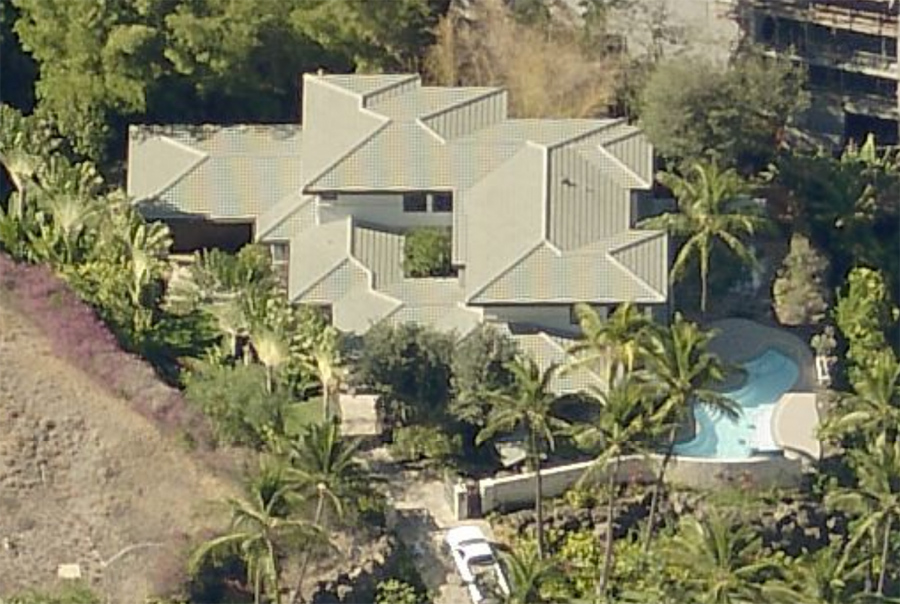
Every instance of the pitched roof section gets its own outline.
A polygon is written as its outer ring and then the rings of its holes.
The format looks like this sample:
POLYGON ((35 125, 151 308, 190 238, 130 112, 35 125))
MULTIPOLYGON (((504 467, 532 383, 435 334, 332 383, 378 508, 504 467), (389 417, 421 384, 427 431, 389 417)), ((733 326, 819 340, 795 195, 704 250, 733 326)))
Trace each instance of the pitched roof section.
POLYGON ((511 302, 527 304, 574 303, 585 301, 600 303, 616 303, 624 301, 632 301, 640 303, 660 303, 665 301, 664 291, 657 291, 610 255, 604 245, 593 245, 571 252, 563 252, 546 243, 541 243, 484 287, 474 292, 469 299, 469 303, 484 304, 511 302))
POLYGON ((128 193, 142 203, 142 210, 149 216, 160 218, 191 214, 205 215, 213 219, 246 218, 259 216, 275 205, 282 197, 301 190, 299 169, 302 132, 297 125, 209 126, 186 126, 132 126, 129 132, 129 160, 128 193))

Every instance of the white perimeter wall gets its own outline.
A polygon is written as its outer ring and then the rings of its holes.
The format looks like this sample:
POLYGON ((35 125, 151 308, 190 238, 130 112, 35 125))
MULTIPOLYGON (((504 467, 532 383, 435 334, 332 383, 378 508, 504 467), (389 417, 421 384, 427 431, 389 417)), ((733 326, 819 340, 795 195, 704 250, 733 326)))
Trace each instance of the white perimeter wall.
MULTIPOLYGON (((803 464, 802 460, 777 457, 729 461, 708 459, 676 457, 670 460, 666 475, 666 483, 698 489, 713 489, 728 485, 762 488, 783 487, 794 487, 799 485, 803 474, 803 464)), ((532 506, 534 502, 534 473, 526 472, 514 476, 481 480, 479 484, 482 514, 497 509, 508 510, 532 506)), ((594 462, 581 462, 542 471, 543 489, 544 496, 550 498, 560 496, 582 479, 594 462)), ((616 480, 620 483, 647 482, 653 480, 662 457, 654 455, 650 457, 634 456, 623 458, 616 480)), ((590 475, 591 481, 606 481, 605 468, 596 468, 590 475)))

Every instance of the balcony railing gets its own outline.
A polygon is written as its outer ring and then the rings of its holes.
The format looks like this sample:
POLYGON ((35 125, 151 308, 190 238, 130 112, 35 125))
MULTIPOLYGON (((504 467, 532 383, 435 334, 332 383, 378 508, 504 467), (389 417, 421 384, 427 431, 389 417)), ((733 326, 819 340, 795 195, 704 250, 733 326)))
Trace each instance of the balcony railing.
POLYGON ((845 71, 854 71, 892 79, 900 79, 900 64, 895 56, 886 55, 844 47, 836 47, 828 44, 808 42, 800 46, 793 46, 783 43, 769 45, 771 49, 780 54, 794 55, 794 58, 816 65, 841 69, 845 71))

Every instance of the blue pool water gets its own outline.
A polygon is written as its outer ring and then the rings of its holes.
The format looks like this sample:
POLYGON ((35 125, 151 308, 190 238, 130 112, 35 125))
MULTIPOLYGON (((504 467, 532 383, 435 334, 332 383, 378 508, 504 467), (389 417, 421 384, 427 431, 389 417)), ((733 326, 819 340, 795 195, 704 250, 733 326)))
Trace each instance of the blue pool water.
POLYGON ((741 365, 746 373, 746 380, 740 389, 723 392, 742 407, 742 415, 733 421, 702 406, 696 408, 697 435, 689 442, 676 445, 675 454, 683 456, 730 459, 751 457, 752 452, 778 449, 772 441, 770 422, 772 413, 779 398, 794 385, 799 375, 798 365, 793 359, 773 349, 768 349, 758 357, 741 365))

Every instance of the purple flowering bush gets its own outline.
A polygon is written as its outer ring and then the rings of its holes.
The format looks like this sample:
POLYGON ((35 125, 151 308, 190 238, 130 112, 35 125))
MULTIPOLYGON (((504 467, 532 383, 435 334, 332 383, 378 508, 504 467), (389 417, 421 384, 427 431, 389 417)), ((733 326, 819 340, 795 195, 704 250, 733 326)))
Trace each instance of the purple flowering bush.
POLYGON ((55 354, 86 373, 93 379, 112 393, 129 401, 139 413, 152 420, 166 433, 177 433, 193 443, 205 445, 210 442, 209 430, 204 418, 186 404, 181 392, 162 383, 151 366, 140 357, 122 350, 115 336, 99 318, 93 309, 79 298, 64 281, 47 266, 17 263, 8 256, 0 252, 0 294, 4 301, 24 314, 50 341, 55 354))

